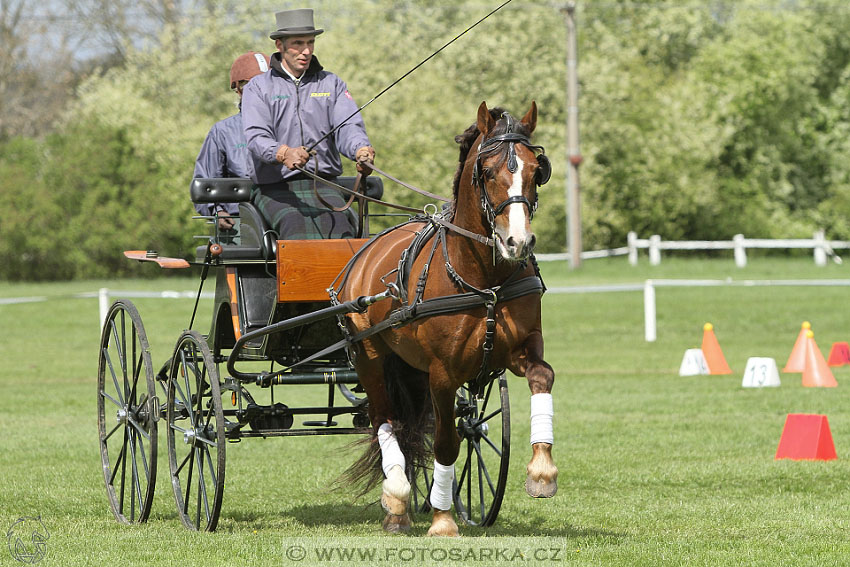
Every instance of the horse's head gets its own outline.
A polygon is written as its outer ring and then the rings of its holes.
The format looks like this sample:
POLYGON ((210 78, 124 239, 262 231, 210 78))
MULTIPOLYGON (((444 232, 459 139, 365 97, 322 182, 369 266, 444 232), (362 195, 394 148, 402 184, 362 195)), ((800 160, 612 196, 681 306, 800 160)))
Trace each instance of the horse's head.
POLYGON ((532 145, 530 137, 536 127, 537 109, 535 101, 520 122, 506 112, 491 112, 483 101, 478 110, 476 130, 481 134, 477 139, 477 150, 468 159, 473 160, 472 183, 479 192, 482 214, 490 228, 499 255, 507 261, 518 261, 526 259, 532 252, 536 239, 530 225, 534 213, 537 207, 537 188, 547 182, 550 174, 549 160, 543 153, 543 147, 532 145))

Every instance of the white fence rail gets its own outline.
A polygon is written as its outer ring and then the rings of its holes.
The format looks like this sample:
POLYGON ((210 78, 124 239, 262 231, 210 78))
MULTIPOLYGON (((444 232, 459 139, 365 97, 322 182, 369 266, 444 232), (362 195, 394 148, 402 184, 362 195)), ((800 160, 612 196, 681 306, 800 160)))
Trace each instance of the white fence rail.
MULTIPOLYGON (((632 292, 642 291, 644 302, 644 337, 646 342, 655 342, 657 338, 656 288, 671 287, 716 287, 729 286, 748 287, 781 286, 850 287, 850 279, 790 280, 709 280, 649 279, 642 283, 629 283, 552 287, 548 288, 548 293, 558 294, 567 293, 632 292)), ((62 298, 98 298, 99 304, 100 325, 102 329, 110 305, 110 297, 133 298, 189 299, 196 297, 197 292, 189 291, 180 292, 170 291, 157 292, 112 290, 102 288, 96 292, 79 293, 62 298)), ((0 304, 10 304, 48 301, 49 297, 0 298, 0 304)), ((214 293, 205 292, 200 296, 205 299, 213 299, 214 293)))
MULTIPOLYGON (((79 293, 74 297, 85 298, 90 298, 97 297, 99 301, 99 317, 101 330, 103 329, 108 311, 111 304, 110 297, 129 298, 152 298, 175 299, 193 299, 197 297, 197 291, 160 291, 156 292, 142 291, 130 291, 110 290, 107 288, 101 288, 96 292, 79 293)), ((214 293, 210 292, 201 292, 201 298, 210 299, 214 298, 214 293)))
MULTIPOLYGON (((640 239, 634 231, 627 234, 627 246, 613 249, 581 252, 581 259, 590 259, 626 255, 631 265, 637 265, 639 250, 644 249, 648 251, 650 265, 658 265, 661 261, 661 252, 665 250, 733 250, 735 262, 738 267, 745 267, 747 263, 747 249, 812 249, 816 266, 825 266, 830 256, 835 263, 842 264, 842 259, 836 254, 835 249, 850 249, 850 241, 834 241, 826 240, 824 231, 820 230, 815 232, 812 239, 763 239, 747 238, 742 234, 735 235, 732 240, 724 241, 665 241, 658 235, 654 235, 647 239, 640 239)), ((569 260, 569 253, 559 253, 557 254, 536 254, 538 261, 548 261, 569 260)))
POLYGON ((548 293, 583 293, 606 292, 624 292, 643 291, 644 305, 644 337, 646 342, 655 342, 657 338, 656 288, 663 287, 716 287, 727 286, 750 287, 775 286, 837 286, 850 287, 850 279, 794 280, 694 280, 651 279, 641 283, 633 283, 556 287, 549 288, 548 293))

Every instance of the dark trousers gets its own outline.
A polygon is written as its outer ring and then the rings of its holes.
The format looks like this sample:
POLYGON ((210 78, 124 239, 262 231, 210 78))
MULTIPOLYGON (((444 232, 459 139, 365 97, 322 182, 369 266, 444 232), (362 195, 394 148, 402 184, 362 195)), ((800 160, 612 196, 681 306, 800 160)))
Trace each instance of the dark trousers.
POLYGON ((346 201, 338 190, 311 179, 297 179, 291 181, 260 185, 252 192, 252 201, 269 224, 272 229, 278 232, 279 239, 306 239, 351 238, 357 235, 357 220, 353 211, 336 212, 329 208, 316 197, 313 186, 315 182, 319 194, 324 201, 336 207, 342 207, 346 201))

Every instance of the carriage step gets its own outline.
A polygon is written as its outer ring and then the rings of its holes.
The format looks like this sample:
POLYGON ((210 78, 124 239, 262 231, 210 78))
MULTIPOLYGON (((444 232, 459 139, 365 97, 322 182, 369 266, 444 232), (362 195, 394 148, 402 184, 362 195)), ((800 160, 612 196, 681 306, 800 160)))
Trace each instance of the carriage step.
POLYGON ((301 424, 306 427, 333 427, 338 425, 338 423, 334 421, 305 421, 301 424))

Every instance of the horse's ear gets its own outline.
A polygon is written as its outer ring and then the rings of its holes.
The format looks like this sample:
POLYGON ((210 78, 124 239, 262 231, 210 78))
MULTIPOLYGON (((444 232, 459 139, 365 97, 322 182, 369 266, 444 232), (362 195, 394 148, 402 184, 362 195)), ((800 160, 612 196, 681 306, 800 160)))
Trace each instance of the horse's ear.
POLYGON ((477 118, 477 127, 480 133, 486 135, 494 127, 495 123, 486 104, 486 100, 479 106, 477 118))
POLYGON ((529 133, 533 132, 536 126, 537 118, 537 111, 536 102, 532 101, 530 109, 528 111, 521 121, 525 125, 529 128, 529 133))

